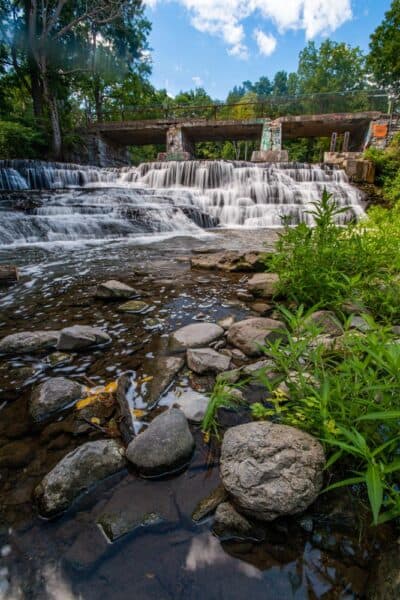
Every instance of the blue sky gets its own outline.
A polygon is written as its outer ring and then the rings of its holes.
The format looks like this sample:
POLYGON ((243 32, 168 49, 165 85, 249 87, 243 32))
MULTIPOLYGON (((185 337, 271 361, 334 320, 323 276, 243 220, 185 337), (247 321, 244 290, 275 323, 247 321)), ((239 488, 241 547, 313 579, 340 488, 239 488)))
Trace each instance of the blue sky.
POLYGON ((153 65, 152 83, 159 88, 166 88, 171 95, 202 85, 214 98, 224 99, 228 91, 236 84, 248 79, 254 81, 264 75, 272 77, 277 70, 296 70, 299 52, 310 38, 318 43, 328 36, 332 39, 360 46, 364 51, 368 49, 369 35, 382 20, 391 3, 391 0, 146 0, 148 16, 152 23, 151 42, 153 65))

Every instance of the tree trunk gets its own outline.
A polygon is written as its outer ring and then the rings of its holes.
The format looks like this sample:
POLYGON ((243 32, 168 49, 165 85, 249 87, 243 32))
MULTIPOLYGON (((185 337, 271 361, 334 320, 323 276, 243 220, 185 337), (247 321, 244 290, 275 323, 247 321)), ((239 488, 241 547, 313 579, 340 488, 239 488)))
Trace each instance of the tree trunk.
POLYGON ((62 136, 57 103, 56 99, 50 90, 47 79, 47 74, 44 69, 41 74, 43 86, 44 96, 49 113, 52 133, 52 155, 54 159, 58 160, 62 158, 62 136))

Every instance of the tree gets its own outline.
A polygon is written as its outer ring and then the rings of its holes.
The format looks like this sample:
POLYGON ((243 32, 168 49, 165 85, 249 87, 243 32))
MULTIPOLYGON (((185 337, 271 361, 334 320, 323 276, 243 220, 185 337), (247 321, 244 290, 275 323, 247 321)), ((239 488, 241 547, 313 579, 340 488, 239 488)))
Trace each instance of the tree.
POLYGON ((371 36, 370 40, 370 52, 368 58, 368 64, 377 83, 382 86, 392 88, 396 94, 400 94, 400 37, 399 33, 400 29, 400 0, 393 0, 390 10, 386 12, 383 22, 379 25, 371 36))

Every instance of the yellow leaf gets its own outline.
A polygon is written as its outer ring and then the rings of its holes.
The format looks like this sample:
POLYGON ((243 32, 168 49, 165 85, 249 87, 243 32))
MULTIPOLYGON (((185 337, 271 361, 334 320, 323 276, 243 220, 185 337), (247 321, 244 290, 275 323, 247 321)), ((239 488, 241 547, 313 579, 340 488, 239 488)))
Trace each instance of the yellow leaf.
POLYGON ((140 380, 138 382, 139 385, 143 383, 146 383, 151 381, 155 377, 151 376, 148 376, 144 377, 140 380))
POLYGON ((98 400, 98 396, 96 395, 91 395, 81 400, 76 403, 76 408, 77 410, 81 410, 86 407, 94 403, 98 400))
POLYGON ((100 419, 97 417, 92 417, 90 420, 90 422, 96 425, 99 425, 100 423, 100 419))
POLYGON ((133 409, 132 411, 133 415, 137 418, 143 417, 146 413, 144 410, 138 409, 133 409))
POLYGON ((117 385, 118 387, 117 381, 112 381, 104 387, 104 392, 109 393, 114 393, 117 389, 117 385))

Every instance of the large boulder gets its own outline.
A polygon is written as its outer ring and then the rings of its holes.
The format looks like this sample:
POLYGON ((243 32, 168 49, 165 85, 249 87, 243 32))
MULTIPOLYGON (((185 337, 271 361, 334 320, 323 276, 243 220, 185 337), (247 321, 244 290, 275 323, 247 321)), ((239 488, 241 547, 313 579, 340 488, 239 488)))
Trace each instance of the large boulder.
POLYGON ((224 333, 224 329, 215 323, 202 322, 188 325, 179 329, 171 334, 170 339, 170 347, 174 350, 180 350, 182 351, 189 348, 195 348, 207 346, 212 342, 220 338, 224 333))
POLYGON ((264 345, 267 340, 272 341, 278 337, 284 336, 283 331, 285 327, 282 322, 272 319, 260 317, 253 317, 236 323, 230 327, 227 337, 229 343, 238 348, 248 356, 261 356, 263 351, 259 348, 264 345))
POLYGON ((57 346, 57 349, 63 351, 84 349, 91 346, 109 343, 111 339, 109 335, 99 328, 85 325, 75 325, 70 327, 65 328, 61 331, 57 346))
POLYGON ((135 289, 128 285, 123 283, 116 280, 109 280, 102 283, 97 287, 95 295, 99 298, 104 299, 128 299, 140 295, 135 289))
POLYGON ((116 440, 105 439, 85 443, 66 455, 44 478, 35 490, 35 496, 38 502, 40 511, 44 516, 51 516, 66 510, 76 498, 100 480, 113 474, 125 467, 126 463, 124 449, 116 440))
POLYGON ((177 470, 189 462, 194 448, 194 440, 189 428, 187 420, 184 414, 181 410, 173 408, 155 418, 146 429, 135 438, 129 445, 126 452, 127 459, 136 466, 141 474, 149 476, 166 474, 177 470))
POLYGON ((73 381, 63 377, 55 377, 47 380, 34 389, 30 401, 29 410, 32 417, 35 421, 40 421, 45 419, 54 413, 63 409, 81 398, 84 393, 84 387, 73 381))
POLYGON ((254 422, 241 425, 228 429, 224 436, 221 452, 221 476, 223 485, 241 512, 256 519, 270 521, 278 517, 302 512, 317 498, 322 485, 325 460, 323 448, 317 440, 305 432, 288 426, 264 422, 254 422))
POLYGON ((60 335, 58 331, 36 331, 34 332, 22 332, 8 335, 0 341, 0 354, 27 354, 33 352, 43 351, 56 347, 60 335))
POLYGON ((197 349, 189 349, 187 352, 187 363, 189 368, 196 373, 201 374, 208 372, 219 373, 228 370, 231 362, 230 357, 220 353, 210 348, 201 348, 197 349))
POLYGON ((279 276, 274 273, 257 273, 251 277, 248 282, 247 285, 248 290, 255 296, 266 298, 270 298, 274 296, 276 292, 279 281, 279 276))

